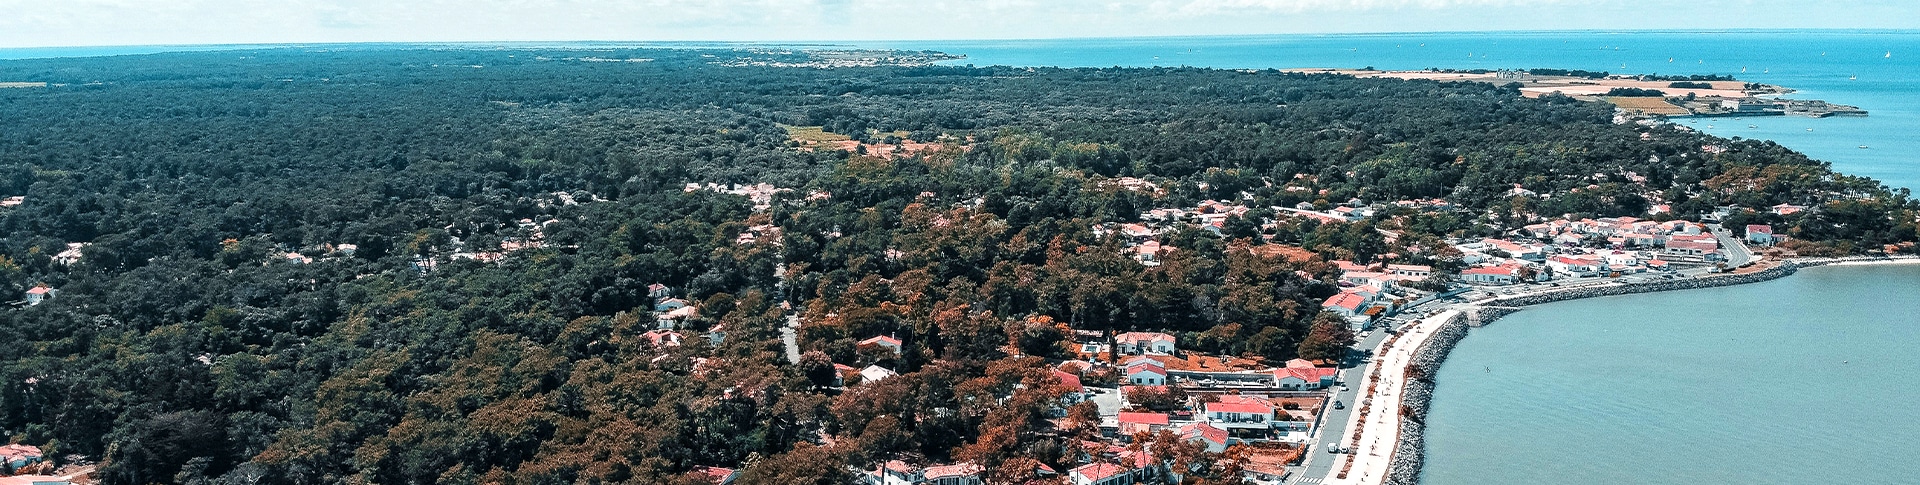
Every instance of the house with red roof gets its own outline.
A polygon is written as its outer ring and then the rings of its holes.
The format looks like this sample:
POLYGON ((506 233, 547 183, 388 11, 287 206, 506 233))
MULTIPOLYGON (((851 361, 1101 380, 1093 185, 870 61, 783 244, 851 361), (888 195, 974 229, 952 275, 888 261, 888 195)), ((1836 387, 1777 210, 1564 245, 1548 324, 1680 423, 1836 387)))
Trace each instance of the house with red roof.
POLYGON ((1322 309, 1350 318, 1360 315, 1369 304, 1367 298, 1359 294, 1351 292, 1342 292, 1323 301, 1322 309))
POLYGON ((920 482, 922 475, 919 469, 900 460, 892 460, 884 463, 876 469, 863 474, 864 481, 869 485, 916 485, 920 482))
POLYGON ((1067 477, 1071 485, 1130 485, 1136 483, 1131 473, 1126 469, 1118 465, 1106 463, 1094 463, 1074 468, 1068 472, 1067 477))
POLYGON ((1136 355, 1146 353, 1171 354, 1176 351, 1176 340, 1172 335, 1155 332, 1126 332, 1116 336, 1115 340, 1121 352, 1136 355))
POLYGON ((1055 368, 1052 373, 1060 382, 1062 387, 1068 391, 1064 398, 1070 404, 1079 402, 1086 397, 1086 392, 1079 376, 1055 368))
POLYGON ((1214 453, 1223 452, 1229 443, 1229 434, 1227 430, 1205 422, 1197 422, 1180 427, 1178 433, 1182 440, 1197 443, 1204 447, 1207 452, 1214 453))
POLYGON ((57 294, 58 290, 42 285, 37 285, 25 293, 25 302, 29 305, 36 305, 49 298, 51 298, 57 294))
POLYGON ((1464 282, 1501 285, 1512 284, 1519 280, 1519 266, 1511 264, 1469 268, 1461 271, 1460 280, 1464 282))
POLYGON ((1305 390, 1320 389, 1332 385, 1337 378, 1338 369, 1317 367, 1312 362, 1300 359, 1295 359, 1288 362, 1286 366, 1274 370, 1275 382, 1276 387, 1289 390, 1305 390))
POLYGON ((1248 427, 1248 425, 1266 426, 1273 416, 1274 408, 1271 403, 1263 399, 1233 395, 1223 395, 1219 401, 1205 403, 1204 408, 1207 421, 1224 427, 1248 427))
POLYGON ((1164 366, 1151 360, 1142 360, 1127 364, 1125 372, 1128 383, 1136 385, 1163 385, 1167 383, 1168 374, 1164 366))
POLYGON ((1554 255, 1547 260, 1547 266, 1556 273, 1583 277, 1596 275, 1605 267, 1604 263, 1595 258, 1583 256, 1563 255, 1554 255))
POLYGON ((1142 412, 1119 412, 1116 418, 1117 428, 1117 435, 1124 438, 1140 433, 1153 433, 1170 425, 1169 416, 1164 413, 1142 412))
POLYGON ((902 341, 896 338, 889 336, 876 336, 860 341, 855 348, 883 348, 888 350, 897 355, 901 353, 902 345, 902 341))
POLYGON ((41 449, 35 446, 20 444, 10 444, 0 447, 0 462, 4 462, 10 469, 16 469, 39 462, 44 458, 41 449))
POLYGON ((730 468, 714 467, 698 467, 693 471, 706 477, 712 483, 716 485, 732 485, 737 477, 738 474, 736 470, 730 468))
POLYGON ((970 463, 931 466, 923 470, 920 485, 980 485, 984 483, 981 476, 984 470, 981 466, 970 463))
POLYGON ((1746 240, 1751 243, 1769 246, 1775 244, 1776 240, 1772 225, 1754 224, 1746 226, 1746 240))

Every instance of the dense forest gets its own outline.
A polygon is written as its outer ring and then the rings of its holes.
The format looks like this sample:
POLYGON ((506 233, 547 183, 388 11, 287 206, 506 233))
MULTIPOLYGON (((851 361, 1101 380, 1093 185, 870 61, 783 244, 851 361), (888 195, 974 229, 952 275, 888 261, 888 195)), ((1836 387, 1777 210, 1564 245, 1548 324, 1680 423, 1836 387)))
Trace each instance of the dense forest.
POLYGON ((0 292, 57 287, 57 297, 0 311, 0 431, 59 460, 97 460, 104 483, 698 483, 698 466, 740 467, 744 483, 841 483, 884 459, 964 460, 987 465, 996 483, 1022 483, 1038 463, 1060 468, 1090 426, 1051 423, 1051 359, 1066 357, 1067 330, 1163 330, 1202 350, 1278 360, 1323 351, 1332 335, 1318 302, 1336 291, 1326 259, 1372 260, 1389 252, 1444 266, 1440 238, 1500 234, 1538 215, 1625 216, 1670 203, 1673 217, 1789 203, 1823 208, 1787 217, 1762 215, 1799 239, 1844 251, 1915 240, 1915 202, 1870 180, 1843 175, 1771 142, 1715 139, 1666 124, 1617 123, 1609 107, 1556 96, 1535 100, 1495 85, 1203 69, 1065 69, 953 66, 779 67, 738 60, 805 63, 807 53, 721 50, 350 49, 335 47, 0 62, 0 81, 50 82, 47 88, 0 89, 0 196, 24 197, 0 213, 0 292), (1145 210, 1227 199, 1262 208, 1443 197, 1461 212, 1391 211, 1351 224, 1233 219, 1221 234, 1191 229, 1164 237, 1177 250, 1153 267, 1122 254, 1119 238, 1094 227, 1138 220, 1145 210), (661 291, 699 307, 678 347, 649 339, 661 291), (833 363, 859 367, 884 362, 900 376, 837 392, 833 363), (793 126, 867 142, 850 151, 799 145, 793 126), (790 315, 802 318, 800 362, 788 362, 779 331, 790 315), (765 201, 686 185, 770 183, 765 201), (1268 239, 1324 255, 1295 259, 1249 250, 1268 239), (854 343, 881 334, 902 340, 898 356, 866 352, 854 343), (1124 176, 1153 181, 1164 191, 1127 190, 1109 183, 1124 176), (932 143, 915 153, 865 153, 912 142, 932 143), (1547 198, 1511 196, 1519 185, 1547 198))

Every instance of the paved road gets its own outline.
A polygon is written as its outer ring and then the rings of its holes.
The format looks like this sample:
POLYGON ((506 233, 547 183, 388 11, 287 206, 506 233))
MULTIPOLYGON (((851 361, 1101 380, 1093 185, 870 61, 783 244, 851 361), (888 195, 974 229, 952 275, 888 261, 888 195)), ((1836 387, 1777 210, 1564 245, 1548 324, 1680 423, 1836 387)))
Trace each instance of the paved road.
POLYGON ((1728 267, 1738 267, 1754 259, 1752 254, 1742 241, 1732 237, 1731 231, 1717 225, 1710 225, 1709 228, 1724 249, 1728 259, 1728 267))
POLYGON ((785 348, 785 352, 790 363, 799 363, 801 352, 797 344, 797 330, 800 325, 800 317, 796 314, 788 314, 786 323, 780 330, 781 338, 785 348))
MULTIPOLYGON (((1331 475, 1343 455, 1326 453, 1326 449, 1341 442, 1348 432, 1347 428, 1353 412, 1357 407, 1355 400, 1360 391, 1357 387, 1363 379, 1367 368, 1364 359, 1356 359, 1353 366, 1341 371, 1339 381, 1350 388, 1336 391, 1331 398, 1344 404, 1344 409, 1327 409, 1317 430, 1311 440, 1306 461, 1286 483, 1319 483, 1320 479, 1331 475)), ((1389 335, 1377 328, 1357 343, 1356 349, 1376 350, 1389 335)))

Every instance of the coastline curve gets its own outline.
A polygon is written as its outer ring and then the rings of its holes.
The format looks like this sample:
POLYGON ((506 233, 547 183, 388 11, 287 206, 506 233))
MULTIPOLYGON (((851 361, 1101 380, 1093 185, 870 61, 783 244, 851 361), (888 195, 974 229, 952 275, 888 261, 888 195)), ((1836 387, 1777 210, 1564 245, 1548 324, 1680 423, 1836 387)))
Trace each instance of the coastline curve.
POLYGON ((1769 281, 1794 274, 1799 268, 1837 263, 1845 260, 1817 260, 1804 262, 1786 261, 1775 267, 1751 273, 1635 284, 1624 284, 1578 288, 1486 300, 1472 305, 1481 307, 1444 323, 1414 353, 1406 375, 1419 377, 1408 379, 1401 394, 1401 415, 1399 436, 1383 483, 1391 485, 1414 485, 1418 483, 1424 462, 1424 430, 1435 382, 1433 377, 1456 344, 1467 336, 1469 327, 1482 326, 1528 306, 1568 300, 1668 291, 1729 286, 1769 281))

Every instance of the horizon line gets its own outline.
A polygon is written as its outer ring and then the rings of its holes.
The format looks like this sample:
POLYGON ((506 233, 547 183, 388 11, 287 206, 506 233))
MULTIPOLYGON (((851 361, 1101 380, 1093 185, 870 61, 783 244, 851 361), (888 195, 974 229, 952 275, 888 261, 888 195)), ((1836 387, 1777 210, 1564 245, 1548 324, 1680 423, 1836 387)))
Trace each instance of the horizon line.
POLYGON ((1377 32, 1264 33, 1252 34, 1181 34, 1126 36, 1080 36, 922 39, 849 39, 827 40, 822 39, 752 40, 577 39, 529 40, 419 40, 397 41, 385 40, 298 42, 252 42, 185 44, 168 43, 146 44, 98 44, 84 45, 0 47, 0 52, 27 52, 39 50, 94 49, 179 48, 214 50, 316 46, 389 45, 507 45, 530 44, 699 44, 796 46, 801 45, 835 46, 862 43, 1017 42, 1076 40, 1196 39, 1264 38, 1285 37, 1348 37, 1481 34, 1496 35, 1531 34, 1664 33, 1842 33, 1869 35, 1902 34, 1920 34, 1920 29, 1762 28, 1695 28, 1691 29, 1543 29, 1399 31, 1377 32))

